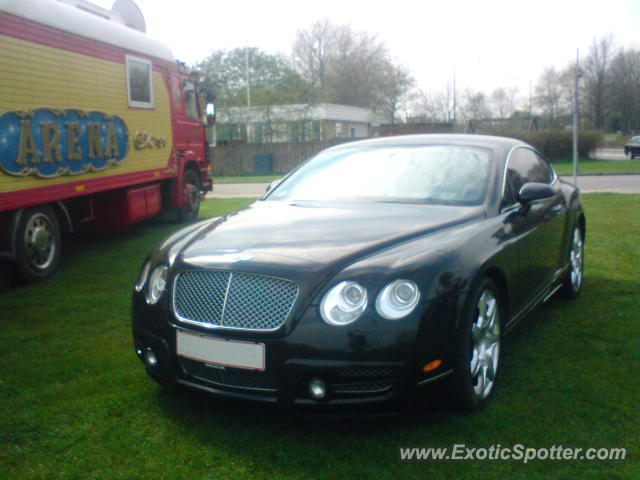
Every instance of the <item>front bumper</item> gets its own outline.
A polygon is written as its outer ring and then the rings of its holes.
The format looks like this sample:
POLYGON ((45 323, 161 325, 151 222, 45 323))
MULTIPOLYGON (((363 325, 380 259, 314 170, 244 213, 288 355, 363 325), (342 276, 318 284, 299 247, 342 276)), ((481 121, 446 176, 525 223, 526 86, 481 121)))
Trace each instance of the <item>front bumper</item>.
POLYGON ((428 383, 432 379, 443 378, 450 370, 450 302, 430 302, 401 322, 383 321, 373 311, 367 312, 353 326, 341 327, 329 326, 318 318, 317 307, 309 306, 293 328, 284 328, 282 334, 275 333, 210 331, 180 323, 170 312, 167 304, 151 307, 134 296, 133 321, 133 338, 136 351, 145 364, 151 376, 162 383, 173 383, 228 397, 279 404, 285 406, 341 406, 392 401, 405 398, 420 384, 428 383), (212 364, 177 355, 177 331, 218 339, 260 343, 265 346, 265 370, 252 370, 212 364), (322 382, 326 392, 322 398, 314 397, 309 390, 313 380, 322 382), (441 359, 441 365, 432 371, 424 372, 422 366, 437 359, 441 359), (148 349, 152 350, 156 359, 155 365, 149 365, 144 358, 148 349))

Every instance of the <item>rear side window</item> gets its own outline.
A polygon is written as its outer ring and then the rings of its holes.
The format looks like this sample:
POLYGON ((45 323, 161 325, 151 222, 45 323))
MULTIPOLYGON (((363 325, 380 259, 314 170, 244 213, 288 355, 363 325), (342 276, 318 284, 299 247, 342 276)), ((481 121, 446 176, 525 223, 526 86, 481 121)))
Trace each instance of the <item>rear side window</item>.
POLYGON ((507 164, 507 170, 504 199, 503 204, 508 205, 516 202, 516 197, 517 193, 525 183, 532 182, 551 184, 554 178, 554 174, 552 169, 546 160, 533 151, 527 148, 518 148, 510 153, 507 164))
POLYGON ((126 55, 126 62, 127 87, 128 99, 128 104, 130 107, 145 108, 153 108, 154 104, 153 97, 152 70, 152 66, 150 61, 142 58, 126 55))

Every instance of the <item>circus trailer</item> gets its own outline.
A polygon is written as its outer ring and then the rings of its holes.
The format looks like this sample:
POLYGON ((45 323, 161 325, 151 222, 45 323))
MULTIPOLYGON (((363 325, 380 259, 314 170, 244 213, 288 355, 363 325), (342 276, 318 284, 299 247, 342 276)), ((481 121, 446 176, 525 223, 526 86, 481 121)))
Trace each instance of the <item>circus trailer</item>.
POLYGON ((174 59, 168 47, 145 34, 145 20, 133 0, 117 0, 110 11, 82 0, 0 0, 0 259, 9 260, 22 281, 31 282, 54 274, 60 259, 62 233, 73 232, 83 225, 90 225, 101 230, 113 231, 164 212, 181 220, 197 217, 201 198, 213 186, 208 174, 207 147, 204 127, 215 121, 215 106, 210 102, 202 109, 196 74, 174 59))

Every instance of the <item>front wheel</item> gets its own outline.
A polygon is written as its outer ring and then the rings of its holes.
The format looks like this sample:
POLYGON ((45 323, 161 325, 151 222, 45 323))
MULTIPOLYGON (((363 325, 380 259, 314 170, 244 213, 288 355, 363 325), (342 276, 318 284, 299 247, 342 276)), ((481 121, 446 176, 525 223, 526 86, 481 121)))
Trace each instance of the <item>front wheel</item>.
POLYGON ((201 182, 194 170, 185 170, 183 177, 181 201, 179 212, 179 221, 188 221, 193 220, 198 217, 201 198, 201 182))
POLYGON ((24 282, 29 283, 51 276, 56 270, 60 259, 61 249, 61 235, 58 220, 50 206, 40 206, 25 210, 19 220, 16 227, 15 263, 17 274, 24 282))
POLYGON ((458 406, 466 410, 479 410, 487 404, 494 392, 501 359, 501 332, 504 307, 500 291, 491 279, 485 277, 474 293, 472 306, 463 320, 462 330, 458 344, 456 372, 454 379, 454 398, 458 406))

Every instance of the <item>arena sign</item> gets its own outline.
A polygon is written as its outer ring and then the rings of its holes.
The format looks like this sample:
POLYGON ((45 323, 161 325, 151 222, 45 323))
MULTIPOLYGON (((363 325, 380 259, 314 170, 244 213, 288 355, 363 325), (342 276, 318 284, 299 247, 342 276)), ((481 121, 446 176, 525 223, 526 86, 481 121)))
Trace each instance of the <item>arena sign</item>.
POLYGON ((99 171, 119 165, 125 158, 128 152, 129 136, 127 127, 123 120, 116 116, 111 116, 101 112, 86 112, 74 109, 62 110, 42 108, 31 111, 17 111, 7 112, 0 117, 0 167, 6 174, 23 177, 29 175, 40 178, 49 178, 82 174, 99 171))

